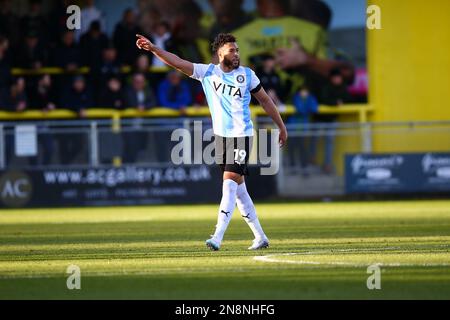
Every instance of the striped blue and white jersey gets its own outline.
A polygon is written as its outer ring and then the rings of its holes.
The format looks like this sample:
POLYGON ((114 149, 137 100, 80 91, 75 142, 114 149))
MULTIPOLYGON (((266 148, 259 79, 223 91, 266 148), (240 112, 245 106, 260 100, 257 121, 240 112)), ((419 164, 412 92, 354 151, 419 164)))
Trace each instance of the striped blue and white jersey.
POLYGON ((213 130, 215 134, 223 137, 236 137, 253 136, 253 125, 251 118, 249 105, 251 100, 251 93, 257 92, 261 88, 260 81, 254 72, 250 68, 241 66, 233 71, 227 73, 222 71, 220 65, 208 64, 194 64, 194 69, 192 78, 201 81, 210 110, 213 126, 213 130))

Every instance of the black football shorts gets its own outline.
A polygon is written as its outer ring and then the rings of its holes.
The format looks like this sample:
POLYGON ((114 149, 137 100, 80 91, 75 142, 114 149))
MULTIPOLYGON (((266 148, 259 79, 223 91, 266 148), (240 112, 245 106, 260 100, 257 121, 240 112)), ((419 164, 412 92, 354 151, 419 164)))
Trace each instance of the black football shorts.
POLYGON ((245 137, 224 137, 215 135, 215 162, 219 165, 222 172, 228 171, 229 172, 233 172, 242 175, 247 176, 249 175, 248 168, 248 163, 253 141, 253 137, 249 136, 245 137))

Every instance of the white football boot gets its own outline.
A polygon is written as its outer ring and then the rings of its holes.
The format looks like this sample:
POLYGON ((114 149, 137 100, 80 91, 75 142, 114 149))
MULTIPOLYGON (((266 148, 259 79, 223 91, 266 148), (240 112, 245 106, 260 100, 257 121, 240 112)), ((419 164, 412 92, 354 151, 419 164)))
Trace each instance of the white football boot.
POLYGON ((253 242, 252 246, 249 247, 248 250, 257 250, 270 247, 269 246, 269 240, 266 238, 262 238, 264 239, 254 239, 253 242))

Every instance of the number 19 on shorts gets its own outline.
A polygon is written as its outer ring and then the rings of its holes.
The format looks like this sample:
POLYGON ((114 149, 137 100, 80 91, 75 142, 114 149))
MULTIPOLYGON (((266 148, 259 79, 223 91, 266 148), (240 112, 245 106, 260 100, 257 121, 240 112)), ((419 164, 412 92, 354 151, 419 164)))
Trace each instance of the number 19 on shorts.
POLYGON ((245 150, 241 149, 234 149, 234 158, 235 162, 239 163, 241 164, 245 162, 245 159, 247 154, 245 150))

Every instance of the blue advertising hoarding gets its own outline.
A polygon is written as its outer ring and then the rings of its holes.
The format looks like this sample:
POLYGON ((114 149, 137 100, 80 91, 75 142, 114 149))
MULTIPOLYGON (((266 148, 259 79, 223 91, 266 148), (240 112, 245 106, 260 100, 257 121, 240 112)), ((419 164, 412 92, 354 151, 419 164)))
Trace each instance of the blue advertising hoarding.
POLYGON ((395 153, 393 154, 349 154, 345 156, 345 188, 347 194, 388 193, 417 193, 450 192, 450 153, 395 153))
MULTIPOLYGON (((124 205, 172 204, 195 203, 216 203, 220 201, 222 188, 222 174, 218 166, 195 165, 183 166, 162 165, 160 166, 127 166, 119 167, 105 166, 93 168, 89 167, 74 167, 70 168, 56 167, 41 169, 20 170, 14 169, 0 171, 0 208, 15 208, 32 207, 36 208, 59 207, 70 207, 124 205)), ((259 168, 255 166, 250 166, 251 178, 247 180, 247 185, 254 199, 265 199, 273 196, 276 192, 276 182, 274 176, 259 175, 259 168), (264 184, 264 188, 259 187, 264 184)))

